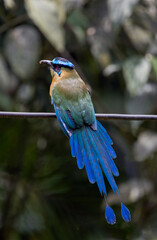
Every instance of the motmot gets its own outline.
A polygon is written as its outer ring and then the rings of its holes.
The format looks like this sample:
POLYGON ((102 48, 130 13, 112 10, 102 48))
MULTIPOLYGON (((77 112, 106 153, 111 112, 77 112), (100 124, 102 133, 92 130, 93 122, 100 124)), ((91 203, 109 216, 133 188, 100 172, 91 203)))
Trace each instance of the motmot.
MULTIPOLYGON (((107 194, 103 173, 108 181, 114 193, 120 194, 114 177, 118 177, 119 172, 114 160, 116 158, 116 154, 113 148, 113 142, 105 129, 96 118, 94 109, 90 94, 84 82, 75 69, 75 66, 69 61, 61 57, 57 57, 52 60, 41 60, 40 63, 48 65, 52 79, 49 92, 51 99, 57 118, 64 133, 69 138, 72 157, 76 157, 78 168, 82 169, 85 167, 89 181, 92 185, 96 182, 101 195, 104 196, 106 204, 105 217, 109 224, 116 224, 116 216, 113 210, 109 205, 106 198, 107 194)), ((129 222, 131 219, 131 215, 129 210, 121 201, 121 215, 125 222, 129 222)))

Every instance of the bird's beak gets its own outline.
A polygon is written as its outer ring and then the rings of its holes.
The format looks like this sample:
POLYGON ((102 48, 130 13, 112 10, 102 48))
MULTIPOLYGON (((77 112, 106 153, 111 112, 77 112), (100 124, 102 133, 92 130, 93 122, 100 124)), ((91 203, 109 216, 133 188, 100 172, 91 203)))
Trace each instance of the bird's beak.
POLYGON ((42 60, 38 63, 46 65, 49 67, 50 73, 53 79, 54 75, 54 72, 52 62, 49 60, 42 60))
POLYGON ((42 64, 46 64, 45 65, 51 66, 51 61, 49 60, 42 60, 38 63, 42 64))

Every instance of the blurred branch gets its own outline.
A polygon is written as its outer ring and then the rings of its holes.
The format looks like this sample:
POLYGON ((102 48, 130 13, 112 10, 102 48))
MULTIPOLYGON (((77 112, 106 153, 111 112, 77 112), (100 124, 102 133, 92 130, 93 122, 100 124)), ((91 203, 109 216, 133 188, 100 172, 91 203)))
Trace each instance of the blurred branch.
POLYGON ((23 15, 22 15, 16 18, 12 19, 8 22, 4 24, 1 26, 0 27, 0 34, 1 34, 6 31, 10 28, 15 26, 23 22, 24 22, 29 19, 27 15, 25 14, 23 15))
MULTIPOLYGON (((116 120, 157 120, 157 115, 144 115, 126 114, 107 114, 99 113, 101 114, 96 114, 96 117, 99 119, 106 120, 111 120, 115 119, 116 120)), ((45 118, 47 119, 56 118, 56 114, 55 113, 51 113, 33 112, 0 112, 0 118, 34 118, 38 118, 42 119, 45 118)))

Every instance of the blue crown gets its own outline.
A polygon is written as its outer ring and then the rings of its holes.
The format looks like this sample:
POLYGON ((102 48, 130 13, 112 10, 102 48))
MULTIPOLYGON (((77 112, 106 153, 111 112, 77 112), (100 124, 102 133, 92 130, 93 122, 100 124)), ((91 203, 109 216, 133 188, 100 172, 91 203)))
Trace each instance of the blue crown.
POLYGON ((74 65, 69 61, 66 59, 59 57, 57 57, 53 59, 52 62, 53 65, 58 65, 64 67, 66 67, 74 69, 74 65))

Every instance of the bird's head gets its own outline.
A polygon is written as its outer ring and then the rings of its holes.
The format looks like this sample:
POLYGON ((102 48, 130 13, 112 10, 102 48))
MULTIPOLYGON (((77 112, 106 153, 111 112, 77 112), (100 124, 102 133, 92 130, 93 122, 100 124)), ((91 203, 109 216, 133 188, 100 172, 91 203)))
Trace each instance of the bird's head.
POLYGON ((51 60, 42 60, 41 59, 40 64, 44 64, 48 65, 48 66, 50 69, 50 71, 53 78, 54 73, 57 73, 60 78, 62 71, 63 68, 68 68, 66 69, 73 70, 75 68, 73 64, 71 62, 64 58, 58 57, 54 58, 51 62, 51 60))

